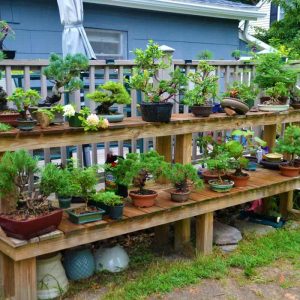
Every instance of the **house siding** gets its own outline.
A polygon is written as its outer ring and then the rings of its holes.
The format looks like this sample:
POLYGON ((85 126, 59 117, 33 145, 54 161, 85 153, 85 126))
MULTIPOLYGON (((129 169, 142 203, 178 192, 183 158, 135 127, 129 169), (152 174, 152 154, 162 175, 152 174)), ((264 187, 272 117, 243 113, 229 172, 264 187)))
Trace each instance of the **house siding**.
POLYGON ((264 4, 258 3, 257 7, 258 6, 261 6, 259 10, 260 12, 265 13, 265 17, 261 18, 256 21, 250 21, 250 28, 249 32, 250 34, 254 34, 255 32, 255 27, 259 27, 265 29, 269 29, 270 27, 270 21, 271 7, 271 3, 267 2, 262 3, 264 4))
MULTIPOLYGON (((175 49, 174 58, 195 59, 198 52, 206 49, 213 51, 215 59, 229 59, 232 51, 239 47, 238 30, 238 20, 232 20, 183 15, 142 10, 129 9, 104 5, 88 4, 84 3, 84 27, 125 31, 127 34, 127 58, 133 58, 132 50, 138 47, 144 47, 150 38, 161 44, 165 44, 175 49)), ((57 4, 55 0, 32 1, 12 0, 1 0, 0 13, 1 18, 10 22, 16 33, 15 39, 5 42, 6 47, 17 50, 17 58, 47 58, 51 52, 61 53, 61 39, 62 27, 60 23, 57 4)))

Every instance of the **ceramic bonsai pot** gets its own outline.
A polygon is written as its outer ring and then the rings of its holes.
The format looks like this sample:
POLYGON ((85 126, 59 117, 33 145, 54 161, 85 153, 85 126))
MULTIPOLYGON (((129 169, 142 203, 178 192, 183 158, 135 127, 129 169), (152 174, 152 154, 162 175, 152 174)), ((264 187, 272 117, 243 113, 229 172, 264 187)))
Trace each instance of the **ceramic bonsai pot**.
POLYGON ((212 190, 220 193, 227 192, 231 190, 234 184, 234 182, 230 180, 224 180, 223 183, 220 183, 219 180, 211 180, 210 179, 209 184, 212 190))
POLYGON ((258 108, 260 111, 271 112, 278 112, 285 111, 289 109, 289 105, 287 104, 274 105, 266 104, 258 104, 258 108))
POLYGON ((164 103, 150 103, 142 102, 140 105, 142 120, 148 122, 163 122, 167 123, 170 122, 171 117, 172 113, 173 103, 168 103, 170 102, 164 103))
POLYGON ((21 118, 20 117, 20 114, 17 112, 7 112, 3 113, 4 112, 0 113, 0 123, 4 123, 14 127, 17 127, 18 124, 17 119, 21 118))
POLYGON ((71 197, 69 198, 58 197, 59 205, 60 208, 70 208, 71 204, 71 199, 72 199, 71 197))
POLYGON ((69 121, 69 126, 72 127, 82 127, 82 121, 80 120, 79 119, 80 114, 79 113, 75 113, 75 115, 67 118, 68 123, 69 121))
POLYGON ((57 209, 49 214, 22 221, 10 219, 4 214, 0 215, 0 225, 7 235, 21 240, 27 240, 37 236, 45 234, 56 230, 61 221, 63 213, 62 209, 57 209))
POLYGON ((300 168, 300 167, 295 167, 287 165, 281 165, 283 164, 279 165, 280 173, 282 175, 288 177, 297 177, 299 176, 300 168))
POLYGON ((264 168, 274 170, 279 170, 279 165, 288 165, 288 162, 285 160, 278 162, 279 161, 275 162, 271 162, 264 159, 260 161, 260 166, 261 164, 264 168))
MULTIPOLYGON (((206 183, 207 183, 211 180, 215 180, 218 179, 218 175, 215 173, 213 173, 209 170, 205 170, 207 171, 202 172, 202 176, 205 182, 206 183)), ((226 176, 227 175, 223 172, 221 175, 221 177, 223 180, 226 176)))
POLYGON ((213 113, 213 106, 211 105, 199 105, 197 106, 195 105, 191 107, 191 111, 195 117, 207 117, 211 114, 213 113))
POLYGON ((250 176, 248 174, 244 173, 242 174, 245 176, 235 176, 234 174, 230 174, 230 180, 231 178, 234 182, 234 186, 237 187, 243 187, 247 186, 250 176))
POLYGON ((177 192, 176 189, 174 189, 170 191, 171 196, 171 200, 175 202, 186 202, 188 199, 191 192, 192 191, 184 192, 177 192))
POLYGON ((20 129, 22 131, 32 131, 35 126, 37 122, 37 121, 32 119, 32 120, 17 119, 17 125, 18 129, 20 129))
POLYGON ((98 115, 98 117, 101 117, 108 120, 110 124, 111 123, 123 122, 121 121, 123 121, 125 116, 123 115, 125 114, 118 113, 114 113, 116 114, 104 115, 98 115))
POLYGON ((16 51, 14 50, 1 50, 5 56, 5 59, 14 59, 15 57, 16 51))
POLYGON ((68 215, 71 222, 77 224, 83 224, 98 221, 102 220, 102 217, 105 212, 104 210, 97 208, 95 211, 78 214, 72 210, 67 210, 68 215))
POLYGON ((109 217, 112 219, 119 220, 117 219, 122 219, 123 214, 124 204, 117 206, 109 206, 109 217))
POLYGON ((72 196, 71 201, 71 203, 85 203, 84 199, 82 197, 78 196, 72 196))
POLYGON ((290 105, 292 107, 295 109, 300 109, 300 102, 291 102, 290 105))
POLYGON ((237 113, 242 115, 247 113, 250 109, 248 105, 245 103, 234 98, 224 98, 221 102, 221 106, 224 108, 229 108, 233 110, 237 113))
POLYGON ((143 195, 137 193, 137 191, 131 191, 129 194, 129 195, 133 201, 133 205, 137 207, 150 207, 154 205, 155 203, 155 199, 156 199, 158 195, 157 192, 153 191, 149 191, 152 192, 151 194, 143 195))

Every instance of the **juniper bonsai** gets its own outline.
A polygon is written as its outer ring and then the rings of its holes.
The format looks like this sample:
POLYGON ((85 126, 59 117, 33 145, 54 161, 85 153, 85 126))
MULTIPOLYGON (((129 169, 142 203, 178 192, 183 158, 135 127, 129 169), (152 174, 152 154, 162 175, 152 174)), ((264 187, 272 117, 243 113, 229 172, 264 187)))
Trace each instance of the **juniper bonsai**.
POLYGON ((121 197, 112 192, 106 191, 108 192, 101 192, 97 193, 92 196, 92 200, 97 203, 102 203, 108 206, 119 206, 123 205, 123 202, 121 197))

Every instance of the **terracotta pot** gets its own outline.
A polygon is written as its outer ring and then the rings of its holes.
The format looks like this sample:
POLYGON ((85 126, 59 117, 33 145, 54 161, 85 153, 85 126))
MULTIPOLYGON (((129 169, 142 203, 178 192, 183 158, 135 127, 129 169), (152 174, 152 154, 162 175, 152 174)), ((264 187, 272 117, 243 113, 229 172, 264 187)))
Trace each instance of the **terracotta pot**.
POLYGON ((35 114, 37 120, 40 125, 40 126, 42 129, 46 128, 50 126, 50 119, 45 113, 37 111, 35 114))
POLYGON ((157 192, 153 191, 150 191, 154 193, 153 194, 145 195, 137 194, 137 191, 131 191, 129 194, 130 197, 133 201, 133 205, 137 207, 150 207, 154 205, 155 203, 155 199, 156 199, 158 195, 157 192))
POLYGON ((27 240, 37 236, 45 234, 53 231, 57 228, 61 221, 64 210, 58 209, 48 214, 27 220, 22 221, 10 219, 4 215, 0 215, 0 225, 7 235, 15 238, 23 240, 27 240))
POLYGON ((295 159, 294 162, 294 166, 296 167, 300 167, 300 159, 295 159))
POLYGON ((287 177, 298 177, 299 175, 300 167, 294 167, 287 165, 279 165, 280 170, 280 174, 287 177))
POLYGON ((176 191, 178 190, 174 189, 170 191, 171 196, 171 200, 175 202, 183 202, 187 201, 191 192, 192 191, 184 192, 178 192, 176 191))
POLYGON ((234 186, 237 187, 243 187, 247 186, 248 181, 250 177, 248 174, 244 173, 245 176, 235 176, 234 174, 230 174, 229 176, 234 182, 234 186))
MULTIPOLYGON (((218 175, 209 170, 207 170, 202 173, 203 180, 204 178, 205 183, 207 183, 211 180, 213 180, 218 179, 218 175)), ((226 176, 226 174, 224 173, 222 173, 221 178, 223 178, 223 180, 226 176)))
POLYGON ((12 112, 10 113, 0 113, 0 123, 4 123, 12 126, 17 127, 18 124, 17 119, 20 118, 20 114, 17 112, 12 112))

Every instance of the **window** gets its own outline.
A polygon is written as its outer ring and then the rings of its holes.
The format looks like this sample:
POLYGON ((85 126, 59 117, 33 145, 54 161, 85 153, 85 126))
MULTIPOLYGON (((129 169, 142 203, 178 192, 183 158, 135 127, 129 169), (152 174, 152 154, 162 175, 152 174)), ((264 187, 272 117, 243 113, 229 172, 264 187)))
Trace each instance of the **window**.
POLYGON ((94 51, 98 59, 127 59, 127 32, 108 30, 96 29, 90 28, 86 28, 87 36, 94 51))

